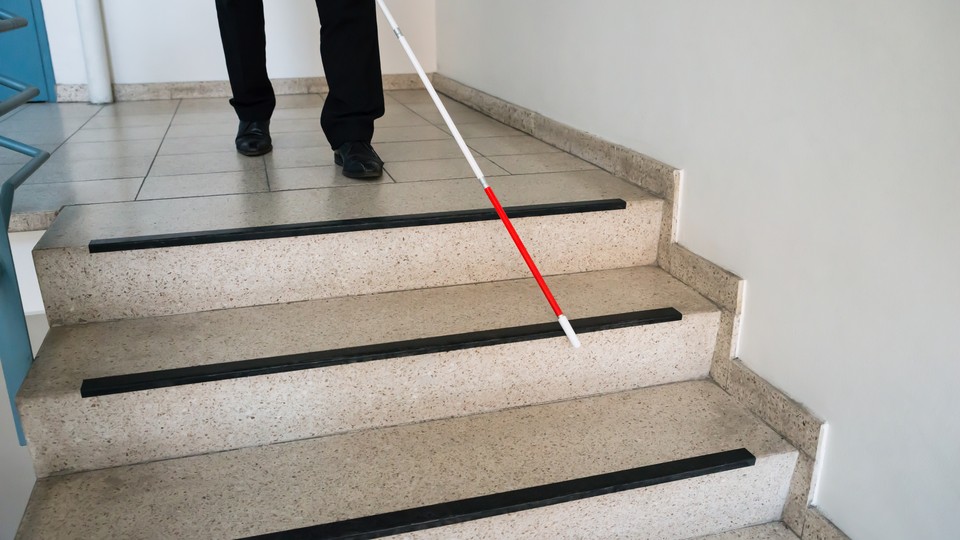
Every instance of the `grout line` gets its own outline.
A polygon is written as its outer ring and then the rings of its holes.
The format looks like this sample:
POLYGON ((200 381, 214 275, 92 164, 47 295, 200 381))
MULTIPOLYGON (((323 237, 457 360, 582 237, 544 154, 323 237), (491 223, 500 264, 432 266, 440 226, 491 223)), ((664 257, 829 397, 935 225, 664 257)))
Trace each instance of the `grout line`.
POLYGON ((54 153, 58 150, 65 144, 82 129, 99 114, 102 110, 104 106, 100 104, 100 108, 68 136, 58 143, 55 149, 49 153, 52 159, 54 153))
POLYGON ((267 166, 266 161, 266 155, 260 157, 262 158, 264 165, 264 175, 266 179, 267 185, 267 192, 273 192, 270 181, 270 175, 269 171, 270 167, 267 166))
MULTIPOLYGON (((604 170, 599 168, 592 169, 580 169, 522 173, 512 173, 489 175, 485 177, 492 179, 500 179, 510 177, 523 178, 521 177, 549 174, 578 173, 584 173, 604 170)), ((102 178, 56 182, 37 182, 32 185, 58 185, 139 178, 139 176, 118 176, 120 177, 102 178)), ((370 184, 322 186, 275 190, 271 189, 267 192, 277 193, 288 191, 298 191, 361 187, 377 185, 377 183, 370 184)), ((439 182, 461 180, 474 180, 473 176, 446 178, 436 178, 419 180, 401 181, 396 180, 388 173, 389 177, 394 184, 409 184, 425 182, 439 182)), ((161 178, 181 176, 198 176, 231 173, 242 173, 247 171, 245 168, 240 170, 211 171, 157 176, 153 178, 161 178)), ((172 199, 199 198, 260 193, 266 192, 242 192, 240 193, 227 193, 163 198, 172 199)), ((274 169, 305 169, 331 167, 335 165, 316 165, 314 166, 286 167, 272 167, 274 169)), ((390 163, 404 163, 430 161, 435 160, 415 160, 400 162, 387 162, 387 168, 390 163)), ((161 200, 159 199, 137 199, 129 201, 110 201, 114 202, 130 202, 142 200, 161 200)), ((623 181, 628 185, 634 188, 643 189, 633 184, 623 181)), ((264 171, 269 176, 267 172, 270 168, 265 166, 264 171)), ((458 158, 441 158, 453 160, 458 158)), ((93 204, 106 204, 104 203, 89 203, 93 204)), ((81 206, 85 203, 77 203, 81 206)))
POLYGON ((0 127, 5 122, 10 119, 16 116, 25 110, 26 110, 26 107, 22 106, 10 111, 9 111, 2 117, 0 117, 0 127))
MULTIPOLYGON (((236 196, 261 195, 270 193, 275 194, 304 191, 316 191, 334 189, 350 189, 363 188, 372 189, 376 186, 383 185, 393 185, 414 184, 428 182, 476 181, 475 177, 471 177, 407 181, 379 182, 359 183, 351 185, 318 186, 254 192, 228 193, 171 197, 144 199, 133 201, 116 201, 78 204, 78 206, 84 206, 96 204, 111 204, 131 202, 166 201, 201 198, 236 196)), ((487 178, 494 181, 511 177, 519 177, 553 173, 525 173, 514 175, 501 175, 487 178)), ((628 207, 638 201, 631 199, 627 201, 628 207)), ((629 184, 632 188, 637 188, 637 185, 629 184)), ((588 171, 566 171, 570 172, 590 172, 588 171)), ((217 173, 199 173, 203 174, 219 174, 217 173)))
POLYGON ((148 177, 164 143, 166 136, 170 129, 183 101, 182 99, 178 99, 176 108, 171 116, 170 120, 158 146, 144 176, 139 189, 134 197, 133 201, 137 201, 148 177))

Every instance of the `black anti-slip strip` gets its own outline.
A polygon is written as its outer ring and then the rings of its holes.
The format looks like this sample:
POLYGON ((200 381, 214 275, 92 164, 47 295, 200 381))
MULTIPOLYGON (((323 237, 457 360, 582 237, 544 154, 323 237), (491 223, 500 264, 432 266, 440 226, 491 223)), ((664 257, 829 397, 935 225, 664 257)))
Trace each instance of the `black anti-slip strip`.
MULTIPOLYGON (((485 221, 499 219, 495 211, 491 208, 363 218, 242 228, 92 240, 88 247, 90 253, 98 253, 196 245, 229 242, 383 229, 485 221)), ((510 218, 520 218, 594 212, 626 209, 626 202, 621 199, 594 200, 506 207, 505 211, 510 218)))
MULTIPOLYGON (((557 337, 565 335, 557 322, 522 326, 338 349, 230 362, 124 375, 85 379, 81 386, 81 397, 89 397, 275 373, 385 359, 427 354, 508 343, 557 337)), ((570 322, 579 334, 611 329, 677 321, 682 319, 682 314, 673 308, 657 309, 578 319, 570 322)))
POLYGON ((376 538, 448 525, 619 492, 751 466, 755 465, 756 457, 743 448, 605 474, 488 495, 308 527, 256 536, 250 538, 280 540, 318 539, 355 540, 376 538))

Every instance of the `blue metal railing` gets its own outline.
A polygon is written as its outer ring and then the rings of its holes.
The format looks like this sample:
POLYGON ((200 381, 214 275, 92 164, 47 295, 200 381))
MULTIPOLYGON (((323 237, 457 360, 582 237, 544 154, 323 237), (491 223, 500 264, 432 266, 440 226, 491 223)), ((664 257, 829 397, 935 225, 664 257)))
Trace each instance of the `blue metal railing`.
MULTIPOLYGON (((49 153, 0 135, 0 147, 25 155, 32 158, 10 177, 0 184, 0 222, 4 226, 0 238, 0 365, 4 376, 20 444, 26 444, 15 401, 15 397, 33 361, 33 357, 8 232, 15 190, 49 158, 49 153)), ((16 94, 0 103, 0 118, 39 95, 38 89, 0 74, 0 85, 15 90, 16 94)), ((0 33, 27 26, 28 21, 0 8, 0 33)))

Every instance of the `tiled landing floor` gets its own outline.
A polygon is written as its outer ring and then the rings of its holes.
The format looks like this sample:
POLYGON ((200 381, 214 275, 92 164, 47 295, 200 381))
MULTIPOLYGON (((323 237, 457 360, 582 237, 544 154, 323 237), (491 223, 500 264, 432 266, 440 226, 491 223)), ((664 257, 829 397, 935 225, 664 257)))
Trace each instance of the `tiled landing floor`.
MULTIPOLYGON (((340 175, 318 122, 324 95, 280 95, 271 126, 275 150, 266 156, 250 158, 237 154, 232 145, 238 122, 226 98, 125 102, 102 106, 83 104, 35 104, 23 108, 0 121, 0 134, 49 150, 52 158, 16 192, 11 231, 46 228, 63 205, 293 190, 320 189, 357 183, 340 175)), ((471 177, 471 172, 425 90, 407 90, 386 92, 386 115, 376 123, 375 147, 386 162, 386 174, 378 182, 412 182, 471 177)), ((596 167, 448 99, 446 105, 487 176, 492 176, 585 170, 596 167)), ((26 160, 21 156, 0 148, 0 180, 9 176, 26 160)))

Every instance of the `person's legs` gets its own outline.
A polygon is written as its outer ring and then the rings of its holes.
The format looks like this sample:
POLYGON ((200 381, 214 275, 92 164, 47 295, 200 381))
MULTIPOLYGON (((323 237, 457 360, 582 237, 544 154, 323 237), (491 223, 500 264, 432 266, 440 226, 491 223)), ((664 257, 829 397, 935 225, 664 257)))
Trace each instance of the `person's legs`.
POLYGON ((267 74, 263 7, 262 0, 216 0, 219 26, 233 97, 230 101, 236 112, 240 122, 236 143, 239 152, 249 155, 258 155, 268 152, 272 149, 269 133, 269 121, 276 104, 274 92, 267 74))
POLYGON ((384 105, 375 4, 374 0, 316 0, 321 26, 321 55, 329 90, 321 116, 321 125, 332 148, 336 150, 345 144, 359 142, 369 144, 372 138, 375 119, 384 115, 384 105))

